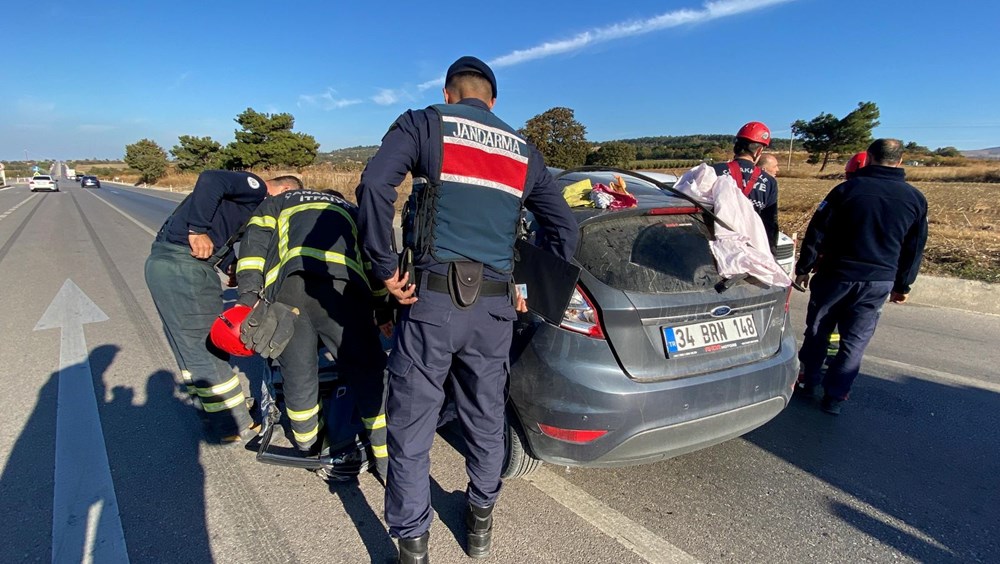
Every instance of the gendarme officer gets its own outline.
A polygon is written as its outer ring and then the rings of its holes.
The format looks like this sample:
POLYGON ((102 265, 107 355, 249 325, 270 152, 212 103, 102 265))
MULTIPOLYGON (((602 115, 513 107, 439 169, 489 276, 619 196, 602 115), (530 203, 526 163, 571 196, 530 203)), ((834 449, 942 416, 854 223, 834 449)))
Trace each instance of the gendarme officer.
POLYGON ((473 57, 461 57, 447 70, 443 104, 403 113, 389 129, 380 148, 366 168, 357 191, 361 237, 375 273, 404 307, 400 316, 396 346, 388 361, 389 377, 387 406, 389 470, 384 514, 392 536, 399 539, 400 563, 428 563, 427 542, 431 520, 429 458, 449 370, 454 378, 455 402, 468 446, 467 528, 469 556, 480 557, 489 554, 493 507, 501 488, 505 394, 515 307, 523 311, 524 303, 515 297, 511 282, 515 241, 523 207, 533 212, 553 253, 569 261, 575 251, 578 227, 537 150, 491 112, 498 91, 494 74, 485 63, 473 57), (415 281, 397 268, 397 256, 392 249, 395 191, 407 173, 428 179, 426 184, 416 184, 414 228, 403 236, 414 245, 415 281))

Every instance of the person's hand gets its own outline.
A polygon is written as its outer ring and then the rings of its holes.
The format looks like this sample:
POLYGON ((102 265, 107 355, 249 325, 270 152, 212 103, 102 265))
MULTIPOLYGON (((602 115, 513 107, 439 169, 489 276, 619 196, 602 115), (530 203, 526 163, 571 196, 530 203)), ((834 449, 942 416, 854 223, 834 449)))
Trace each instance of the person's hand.
POLYGON ((379 326, 380 331, 383 336, 388 339, 392 337, 394 326, 393 321, 388 322, 383 324, 379 326))
POLYGON ((214 247, 210 237, 206 234, 196 234, 192 233, 188 235, 189 244, 191 249, 191 255, 196 258, 203 260, 211 257, 214 247))
POLYGON ((809 286, 810 276, 809 274, 804 274, 800 275, 797 275, 794 280, 795 284, 799 285, 804 289, 808 289, 809 286))
POLYGON ((515 287, 515 293, 516 291, 515 300, 515 310, 520 313, 526 313, 528 310, 526 300, 522 297, 519 289, 515 287))
POLYGON ((416 302, 417 298, 415 295, 416 285, 409 282, 409 273, 404 273, 401 277, 398 267, 392 277, 383 281, 389 293, 402 305, 410 305, 416 302))
POLYGON ((908 298, 907 294, 896 292, 890 292, 890 303, 897 303, 901 304, 906 302, 908 298))

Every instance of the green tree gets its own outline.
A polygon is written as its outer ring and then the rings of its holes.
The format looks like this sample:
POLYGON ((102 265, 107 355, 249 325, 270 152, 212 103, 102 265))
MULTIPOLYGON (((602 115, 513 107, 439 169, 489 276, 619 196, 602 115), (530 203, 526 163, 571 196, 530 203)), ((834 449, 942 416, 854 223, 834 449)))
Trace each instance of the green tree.
POLYGON ((959 150, 952 146, 947 147, 939 148, 934 151, 934 155, 945 157, 961 157, 962 155, 959 150))
POLYGON ((182 135, 178 138, 179 144, 174 146, 170 151, 176 161, 177 169, 200 172, 204 170, 222 166, 223 157, 221 144, 209 137, 198 137, 186 135, 182 135))
POLYGON ((904 150, 907 153, 912 155, 921 154, 930 154, 931 152, 929 148, 925 146, 922 146, 916 143, 911 141, 905 145, 904 150))
POLYGON ((792 124, 792 134, 803 140, 803 146, 809 153, 809 163, 822 163, 820 171, 824 170, 832 154, 842 155, 855 153, 866 148, 872 141, 871 131, 878 125, 879 109, 873 102, 861 102, 856 109, 840 119, 829 113, 823 113, 809 121, 798 120, 792 124))
POLYGON ((586 160, 588 164, 607 166, 628 169, 636 159, 637 150, 634 146, 627 143, 617 141, 613 141, 602 144, 598 150, 589 154, 586 160))
POLYGON ((576 120, 572 109, 563 107, 555 107, 529 119, 519 133, 536 146, 543 156, 547 165, 559 168, 569 168, 579 166, 585 163, 590 148, 586 140, 586 127, 576 120))
POLYGON ((140 182, 153 183, 164 176, 168 167, 167 154, 157 143, 148 139, 142 139, 134 143, 126 146, 124 161, 132 168, 140 172, 140 182))
POLYGON ((319 146, 314 137, 303 133, 291 131, 294 126, 294 117, 287 113, 270 114, 257 112, 250 107, 235 118, 241 129, 235 131, 235 141, 229 144, 225 151, 227 167, 236 169, 289 167, 300 168, 310 165, 315 161, 319 146))

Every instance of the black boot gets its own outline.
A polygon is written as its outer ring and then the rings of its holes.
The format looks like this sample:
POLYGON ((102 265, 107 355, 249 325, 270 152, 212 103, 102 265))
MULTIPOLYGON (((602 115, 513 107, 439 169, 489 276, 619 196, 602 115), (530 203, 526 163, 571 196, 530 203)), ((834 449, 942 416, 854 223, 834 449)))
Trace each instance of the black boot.
POLYGON ((470 504, 466 513, 467 535, 467 555, 472 558, 481 558, 489 555, 491 546, 493 523, 492 515, 493 505, 483 508, 470 504))
POLYGON ((429 564, 428 545, 429 531, 420 536, 415 538, 400 538, 398 542, 399 553, 398 564, 429 564))

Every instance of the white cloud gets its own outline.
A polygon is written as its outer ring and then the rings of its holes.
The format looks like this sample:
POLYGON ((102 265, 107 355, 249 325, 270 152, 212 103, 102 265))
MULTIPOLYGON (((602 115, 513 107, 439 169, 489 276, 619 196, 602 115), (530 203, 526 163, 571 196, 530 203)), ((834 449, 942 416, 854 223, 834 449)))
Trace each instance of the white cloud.
POLYGON ((326 110, 339 109, 350 106, 363 103, 362 99, 353 99, 335 98, 336 91, 328 87, 326 91, 320 94, 304 94, 299 96, 298 103, 298 107, 311 106, 326 110))
POLYGON ((15 105, 19 114, 30 115, 36 116, 40 114, 51 114, 57 108, 55 103, 28 96, 20 98, 15 105))
POLYGON ((377 94, 371 98, 374 103, 385 106, 394 104, 400 100, 400 93, 392 89, 381 88, 377 94))
MULTIPOLYGON (((645 19, 614 23, 580 32, 570 38, 545 42, 532 47, 516 50, 488 61, 489 65, 494 68, 508 67, 531 61, 576 51, 592 45, 663 30, 689 24, 696 24, 760 9, 795 0, 718 0, 705 3, 701 9, 682 9, 676 10, 645 19)), ((418 90, 423 91, 430 88, 444 86, 444 76, 417 85, 418 90)))
POLYGON ((189 70, 180 74, 174 81, 169 88, 172 89, 176 89, 180 87, 183 83, 187 81, 191 74, 189 70))

